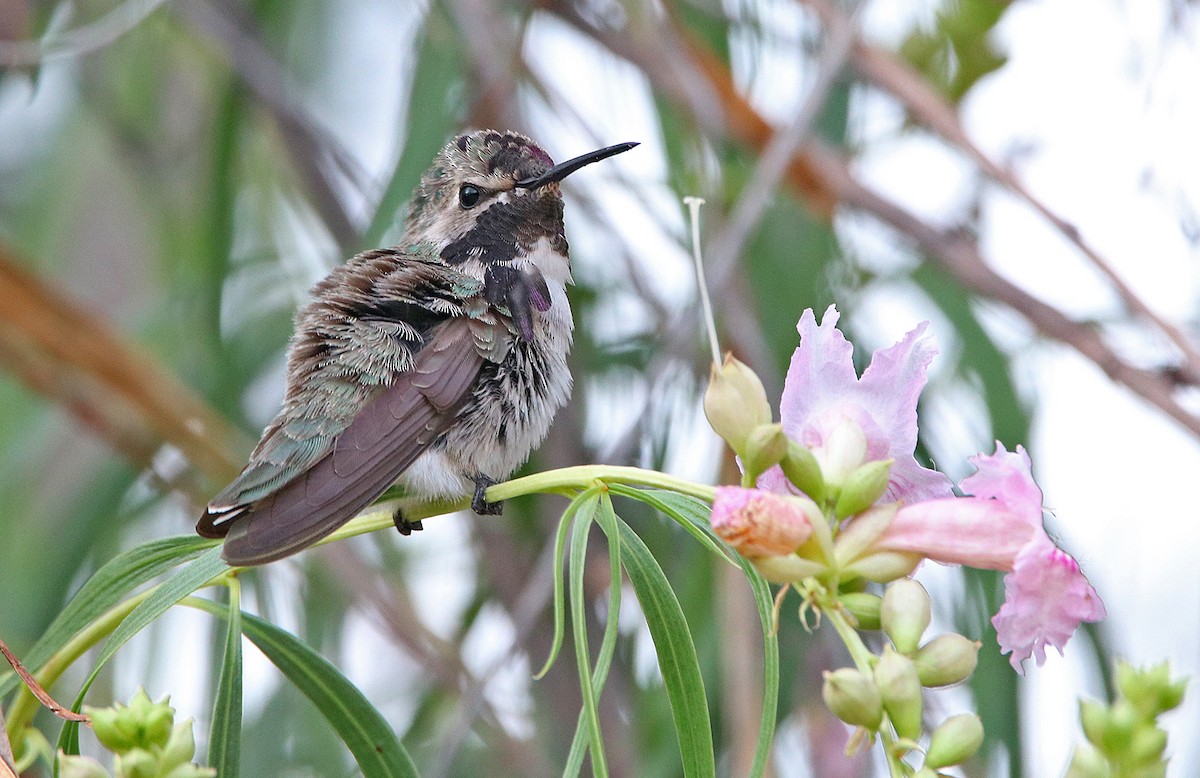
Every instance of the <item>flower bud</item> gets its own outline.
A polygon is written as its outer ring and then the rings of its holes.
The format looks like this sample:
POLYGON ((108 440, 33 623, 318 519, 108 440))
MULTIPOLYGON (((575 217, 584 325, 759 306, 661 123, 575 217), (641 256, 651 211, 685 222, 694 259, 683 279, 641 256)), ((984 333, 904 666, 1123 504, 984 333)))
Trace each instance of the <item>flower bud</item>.
POLYGON ((828 567, 825 563, 818 562, 792 554, 787 555, 764 557, 750 560, 755 569, 769 582, 778 584, 797 583, 807 578, 819 575, 827 571, 828 567))
POLYGON ((108 772, 94 759, 77 755, 69 755, 60 750, 57 756, 57 775, 61 778, 110 778, 108 772))
POLYGON ((747 475, 752 479, 756 479, 759 475, 783 460, 788 450, 788 440, 780 424, 763 424, 754 428, 746 438, 742 459, 747 475))
POLYGON ((147 750, 140 748, 135 748, 114 757, 114 770, 116 778, 158 778, 158 760, 147 750))
POLYGON ((919 583, 909 578, 904 578, 895 581, 888 586, 883 597, 881 613, 881 622, 883 630, 900 653, 907 655, 914 653, 918 648, 921 637, 931 622, 931 601, 924 587, 919 583))
POLYGON ((1118 661, 1115 674, 1116 684, 1122 695, 1129 700, 1145 719, 1152 720, 1162 713, 1172 710, 1181 703, 1187 684, 1186 679, 1175 683, 1171 683, 1169 665, 1166 661, 1147 668, 1137 668, 1124 661, 1118 661))
POLYGON ((879 690, 871 678, 854 668, 842 668, 831 672, 825 672, 822 695, 827 707, 840 719, 846 723, 873 731, 877 730, 882 720, 883 709, 879 690))
POLYGON ((1130 765, 1147 766, 1158 762, 1166 749, 1168 737, 1166 732, 1146 722, 1134 733, 1125 755, 1130 765))
POLYGON ((712 428, 740 455, 744 453, 747 436, 759 425, 770 424, 772 420, 771 410, 762 382, 748 366, 736 359, 728 353, 720 366, 714 364, 711 369, 709 385, 704 395, 703 404, 705 414, 712 428))
POLYGON ((925 756, 925 766, 936 769, 959 764, 968 759, 976 753, 983 742, 984 732, 980 718, 974 714, 958 714, 947 719, 932 733, 929 747, 925 756))
POLYGON ((217 771, 213 768, 203 767, 190 763, 177 766, 165 774, 162 778, 217 778, 217 771))
MULTIPOLYGON (((1106 754, 1112 756, 1126 753, 1130 746, 1136 731, 1142 724, 1140 717, 1133 705, 1127 699, 1119 699, 1106 708, 1099 706, 1103 713, 1098 740, 1093 740, 1085 725, 1085 734, 1106 754)), ((1081 722, 1083 722, 1083 716, 1081 711, 1081 722)))
POLYGON ((922 730, 922 689, 913 660, 898 653, 890 646, 886 646, 874 669, 874 677, 884 708, 899 737, 915 740, 920 737, 922 730))
POLYGON ((838 598, 841 603, 856 620, 858 629, 869 630, 879 629, 881 625, 880 617, 882 601, 879 596, 865 592, 840 593, 838 598))
POLYGON ((834 545, 837 561, 844 567, 850 566, 886 532, 899 511, 899 503, 892 503, 884 505, 879 505, 857 516, 845 524, 835 541, 834 545))
POLYGON ((807 540, 813 531, 811 516, 824 520, 816 506, 806 498, 737 487, 717 487, 710 521, 714 533, 747 558, 758 558, 791 554, 807 540))
POLYGON ((812 452, 808 449, 789 439, 787 453, 779 464, 784 474, 793 485, 817 503, 821 503, 825 497, 826 487, 820 465, 812 452))
POLYGON ((118 719, 123 715, 116 707, 102 708, 93 708, 89 706, 84 706, 82 711, 90 717, 93 730, 100 743, 108 750, 115 753, 121 753, 136 746, 136 730, 125 727, 123 721, 119 723, 118 719))
POLYGON ((190 718, 174 726, 168 741, 163 748, 160 757, 160 768, 164 773, 180 765, 191 762, 195 752, 195 745, 192 720, 190 718))
POLYGON ((1112 772, 1109 763, 1094 746, 1086 743, 1077 746, 1074 753, 1065 778, 1112 778, 1112 772))
POLYGON ((914 572, 924 558, 920 554, 892 551, 883 551, 869 554, 858 559, 842 568, 847 577, 856 576, 878 583, 887 583, 909 575, 914 572))
POLYGON ((1082 730, 1088 741, 1098 746, 1102 743, 1108 717, 1108 710, 1106 706, 1094 700, 1080 700, 1079 706, 1080 710, 1079 715, 1082 730))
POLYGON ((889 481, 890 470, 894 460, 888 459, 867 462, 852 472, 847 478, 842 487, 835 506, 835 512, 838 518, 857 515, 874 505, 886 492, 889 481))
POLYGON ((951 633, 938 636, 918 649, 913 657, 921 684, 926 687, 942 687, 959 683, 970 677, 977 664, 979 651, 982 644, 955 633, 951 633))
POLYGON ((866 463, 868 448, 866 436, 860 424, 848 416, 841 416, 829 431, 822 444, 813 452, 820 464, 826 484, 839 491, 852 473, 866 463))

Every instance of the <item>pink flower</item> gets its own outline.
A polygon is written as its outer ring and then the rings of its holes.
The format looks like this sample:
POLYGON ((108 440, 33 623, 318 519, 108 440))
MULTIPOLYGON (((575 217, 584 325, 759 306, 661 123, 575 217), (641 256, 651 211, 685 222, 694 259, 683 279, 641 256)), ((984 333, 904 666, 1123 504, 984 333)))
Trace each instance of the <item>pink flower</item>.
MULTIPOLYGON (((860 379, 853 366, 853 347, 835 326, 840 315, 834 306, 829 306, 819 326, 811 309, 805 310, 797 326, 802 339, 791 360, 780 405, 781 423, 786 434, 822 458, 825 447, 844 449, 838 440, 847 420, 854 422, 866 438, 865 461, 894 459, 885 499, 912 502, 952 496, 951 484, 947 476, 919 465, 913 456, 917 440, 917 401, 926 379, 926 370, 936 351, 931 342, 923 336, 928 323, 920 324, 895 345, 876 351, 860 379)), ((760 487, 782 493, 792 488, 778 466, 767 471, 757 480, 760 487)))
POLYGON ((1006 601, 993 620, 1003 654, 1011 652, 1010 663, 1021 673, 1023 660, 1034 655, 1039 666, 1044 662, 1047 643, 1061 651, 1080 623, 1102 620, 1107 615, 1103 604, 1073 558, 1055 546, 1042 525, 1042 493, 1032 478, 1030 458, 1022 447, 1011 453, 998 443, 996 453, 971 458, 978 471, 960 484, 964 492, 974 496, 932 500, 904 506, 872 546, 873 551, 916 553, 939 562, 1005 571, 1006 601))
POLYGON ((816 506, 803 498, 783 496, 760 490, 726 486, 717 488, 712 510, 711 525, 714 532, 743 556, 752 559, 791 554, 809 538, 813 531, 809 510, 817 521, 825 521, 816 506))

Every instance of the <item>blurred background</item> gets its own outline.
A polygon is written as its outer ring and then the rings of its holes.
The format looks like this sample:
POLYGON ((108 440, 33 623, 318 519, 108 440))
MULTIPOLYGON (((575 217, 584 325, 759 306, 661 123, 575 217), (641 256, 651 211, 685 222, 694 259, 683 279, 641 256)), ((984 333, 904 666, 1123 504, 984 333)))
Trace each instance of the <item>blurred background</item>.
MULTIPOLYGON (((536 138, 557 160, 628 139, 642 146, 566 180, 566 218, 575 272, 575 394, 530 469, 597 462, 658 468, 701 481, 729 480, 729 464, 698 410, 709 358, 691 269, 683 195, 704 197, 702 240, 722 345, 753 365, 777 398, 803 310, 837 304, 861 359, 928 319, 941 349, 923 399, 921 455, 957 480, 971 472, 965 458, 1001 442, 1028 447, 1049 508, 1050 533, 1078 559, 1108 605, 1110 618, 1020 679, 997 652, 988 620, 1003 595, 998 576, 923 569, 940 624, 985 641, 973 684, 936 696, 937 710, 979 709, 990 739, 968 775, 1060 775, 1077 741, 1076 696, 1103 695, 1114 655, 1144 664, 1169 658, 1177 675, 1200 670, 1200 517, 1190 491, 1200 464, 1200 357, 1196 343, 1200 208, 1200 46, 1196 4, 1185 0, 922 0, 907 3, 776 0, 597 0, 402 2, 363 0, 0 0, 0 637, 21 654, 97 566, 142 540, 190 532, 201 505, 235 472, 280 402, 291 316, 313 282, 354 252, 393 241, 410 191, 440 145, 464 127, 512 128, 536 138)), ((533 682, 550 644, 552 531, 562 500, 511 503, 502 518, 446 517, 408 539, 384 532, 312 551, 244 576, 246 605, 320 649, 385 713, 426 775, 550 775, 562 768, 579 708, 578 679, 569 657, 533 682)), ((761 640, 747 586, 673 525, 632 505, 617 504, 662 563, 686 610, 705 674, 722 772, 743 775, 754 749, 761 640)), ((90 696, 94 704, 167 693, 204 742, 222 630, 207 616, 173 612, 125 648, 90 696)), ((874 775, 878 764, 839 756, 847 734, 820 704, 819 671, 845 661, 827 634, 806 635, 788 607, 781 628, 783 683, 773 769, 778 776, 874 775)), ((614 775, 673 775, 679 771, 674 733, 650 643, 632 596, 625 596, 620 647, 600 707, 614 775)), ((250 775, 352 775, 350 755, 302 697, 253 651, 247 652, 244 772, 250 775)), ((1200 691, 1168 718, 1174 776, 1200 773, 1200 691)), ((603 623, 608 561, 594 543, 593 628, 603 623)), ((70 700, 82 677, 77 672, 54 689, 70 700)))

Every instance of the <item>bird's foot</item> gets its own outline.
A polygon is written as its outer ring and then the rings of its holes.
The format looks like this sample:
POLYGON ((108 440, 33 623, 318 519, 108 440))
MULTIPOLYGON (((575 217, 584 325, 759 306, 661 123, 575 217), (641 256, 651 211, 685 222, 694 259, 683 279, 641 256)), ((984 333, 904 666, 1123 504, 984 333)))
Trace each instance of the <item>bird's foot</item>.
POLYGON ((482 474, 474 476, 475 490, 471 505, 473 511, 480 515, 501 515, 503 510, 503 505, 502 501, 490 502, 485 497, 486 489, 498 482, 482 474))
POLYGON ((397 508, 393 514, 393 521, 396 528, 401 535, 408 536, 414 531, 419 531, 423 530, 423 525, 421 520, 411 522, 405 517, 401 508, 397 508))

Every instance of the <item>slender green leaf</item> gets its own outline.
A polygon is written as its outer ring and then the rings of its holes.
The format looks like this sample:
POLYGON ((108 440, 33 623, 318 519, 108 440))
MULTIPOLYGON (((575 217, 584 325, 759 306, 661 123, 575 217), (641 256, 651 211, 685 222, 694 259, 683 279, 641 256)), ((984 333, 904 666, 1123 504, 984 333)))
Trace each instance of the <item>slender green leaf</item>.
MULTIPOLYGON (((217 546, 212 548, 177 571, 159 586, 129 614, 113 632, 101 649, 91 672, 82 687, 72 707, 76 711, 80 710, 85 696, 107 662, 121 646, 178 602, 226 571, 229 567, 220 556, 221 548, 217 546)), ((69 753, 78 753, 78 722, 70 721, 64 723, 59 740, 59 747, 69 753), (75 750, 68 750, 72 745, 75 750)))
POLYGON ((237 578, 232 577, 228 586, 229 597, 227 634, 209 737, 208 764, 216 769, 220 778, 237 778, 240 766, 240 749, 241 737, 243 674, 242 641, 242 624, 240 604, 240 585, 237 578))
POLYGON ((565 599, 563 595, 563 563, 567 532, 573 518, 584 503, 594 498, 600 487, 594 487, 583 492, 574 499, 562 515, 556 535, 554 566, 554 592, 553 596, 554 610, 554 637, 552 646, 542 668, 534 675, 534 679, 540 679, 549 671, 560 652, 564 637, 565 613, 565 599))
POLYGON ((737 559, 752 589, 763 631, 764 658, 763 702, 754 760, 750 773, 755 778, 763 775, 767 765, 776 725, 779 685, 779 644, 774 622, 773 600, 769 585, 748 560, 738 555, 737 559))
MULTIPOLYGON (((41 637, 23 658, 23 664, 35 672, 84 627, 117 603, 136 588, 182 562, 193 558, 213 545, 213 541, 191 535, 156 540, 122 553, 105 564, 88 579, 41 637)), ((0 683, 0 698, 17 686, 16 674, 11 674, 0 683)))
POLYGON ((690 778, 715 776, 715 759, 710 718, 702 675, 689 628, 679 603, 659 564, 636 533, 623 522, 619 522, 624 566, 638 598, 653 640, 676 727, 684 775, 690 778))
POLYGON ((610 486, 611 492, 638 500, 656 509, 677 523, 709 550, 732 565, 739 564, 724 545, 712 532, 710 524, 711 507, 689 496, 667 491, 640 489, 623 485, 615 484, 610 486))
POLYGON ((584 579, 589 531, 599 509, 600 499, 597 495, 582 504, 572 527, 569 564, 571 616, 582 702, 582 715, 586 722, 593 774, 599 778, 607 775, 607 767, 599 721, 597 698, 592 682, 592 673, 587 636, 584 579))
POLYGON ((417 776, 418 772, 411 758, 387 722, 360 691, 330 663, 297 638, 267 622, 249 614, 243 614, 243 632, 316 707, 346 744, 366 778, 390 778, 394 776, 417 776))
MULTIPOLYGON (((622 585, 618 520, 607 492, 602 492, 600 509, 596 519, 608 538, 610 553, 610 592, 606 624, 601 646, 592 676, 592 683, 597 699, 602 692, 615 651, 618 634, 622 585)), ((587 742, 587 728, 584 714, 581 710, 571 748, 563 775, 577 775, 581 768, 587 742)))

